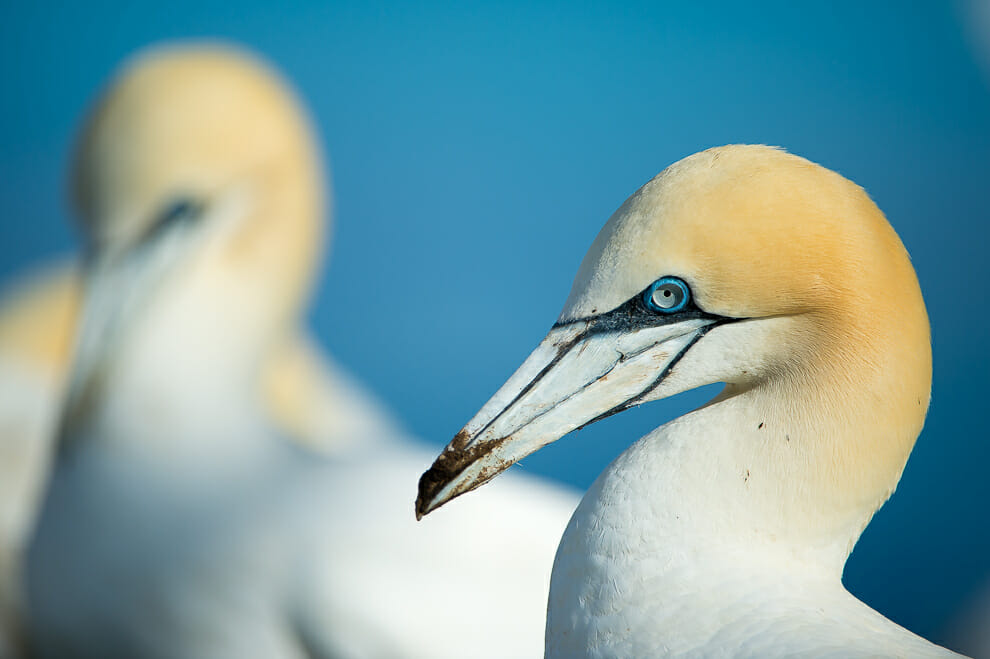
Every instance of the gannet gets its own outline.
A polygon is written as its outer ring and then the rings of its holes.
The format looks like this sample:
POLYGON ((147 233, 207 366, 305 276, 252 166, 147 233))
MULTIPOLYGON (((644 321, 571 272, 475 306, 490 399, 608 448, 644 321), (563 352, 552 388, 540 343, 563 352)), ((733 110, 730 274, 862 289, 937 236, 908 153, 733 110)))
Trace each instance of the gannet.
POLYGON ((270 68, 230 47, 192 45, 148 52, 127 65, 112 83, 87 124, 75 159, 76 193, 88 249, 79 335, 62 415, 55 464, 26 561, 29 630, 39 656, 218 657, 524 657, 542 653, 543 623, 553 553, 578 499, 571 492, 529 477, 510 478, 492 499, 421 526, 409 515, 406 494, 433 455, 401 435, 377 436, 378 430, 350 426, 350 450, 319 454, 282 440, 256 401, 257 370, 269 345, 296 323, 319 246, 322 173, 313 135, 292 94, 270 68))
POLYGON ((843 566, 862 530, 895 488, 926 415, 931 387, 930 335, 924 300, 906 251, 892 227, 862 189, 836 173, 775 147, 736 145, 702 151, 673 164, 631 196, 608 221, 585 256, 558 321, 530 357, 450 443, 419 483, 418 517, 492 479, 514 462, 576 429, 629 408, 707 384, 725 383, 724 390, 706 405, 648 433, 607 467, 587 492, 566 529, 554 560, 546 635, 546 654, 551 657, 780 657, 920 657, 953 655, 891 622, 849 594, 840 583, 843 566))

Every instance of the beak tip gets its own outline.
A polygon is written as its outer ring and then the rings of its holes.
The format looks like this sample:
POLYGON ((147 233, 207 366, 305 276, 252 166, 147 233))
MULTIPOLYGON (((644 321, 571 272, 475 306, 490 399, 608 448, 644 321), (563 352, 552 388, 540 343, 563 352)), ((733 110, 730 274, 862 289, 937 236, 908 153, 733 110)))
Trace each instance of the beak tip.
POLYGON ((452 476, 439 465, 443 460, 445 454, 441 454, 430 468, 421 475, 418 486, 418 494, 415 505, 415 509, 417 520, 421 520, 424 516, 443 503, 443 501, 435 501, 437 495, 449 481, 452 476))
POLYGON ((441 492, 459 477, 463 472, 479 456, 474 452, 466 450, 470 435, 466 430, 461 430, 437 458, 429 469, 423 473, 419 480, 415 511, 418 520, 455 497, 471 488, 454 490, 441 497, 441 492))
POLYGON ((415 513, 417 521, 421 521, 432 509, 429 504, 430 500, 424 491, 421 477, 419 492, 415 502, 415 513))

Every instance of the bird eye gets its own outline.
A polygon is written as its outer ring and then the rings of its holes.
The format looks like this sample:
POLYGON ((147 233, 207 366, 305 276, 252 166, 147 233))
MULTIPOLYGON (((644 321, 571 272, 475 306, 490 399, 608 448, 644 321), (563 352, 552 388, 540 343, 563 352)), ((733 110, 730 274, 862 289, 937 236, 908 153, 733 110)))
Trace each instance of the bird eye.
POLYGON ((688 303, 690 299, 690 290, 685 282, 678 278, 667 276, 659 279, 652 284, 644 291, 643 300, 646 307, 653 311, 663 313, 672 313, 682 310, 688 303))

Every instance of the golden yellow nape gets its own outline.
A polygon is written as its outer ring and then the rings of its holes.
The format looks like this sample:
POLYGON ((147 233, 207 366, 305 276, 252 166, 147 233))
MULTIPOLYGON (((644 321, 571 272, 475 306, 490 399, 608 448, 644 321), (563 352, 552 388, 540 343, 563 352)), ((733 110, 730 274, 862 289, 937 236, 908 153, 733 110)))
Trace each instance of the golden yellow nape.
POLYGON ((135 56, 119 70, 87 119, 75 152, 72 171, 72 199, 92 250, 122 249, 136 242, 170 204, 187 202, 207 206, 230 194, 245 195, 256 219, 245 224, 227 250, 228 266, 254 270, 257 294, 272 297, 291 315, 305 299, 321 247, 326 183, 316 136, 311 123, 295 93, 278 73, 254 55, 227 44, 158 45, 135 56))

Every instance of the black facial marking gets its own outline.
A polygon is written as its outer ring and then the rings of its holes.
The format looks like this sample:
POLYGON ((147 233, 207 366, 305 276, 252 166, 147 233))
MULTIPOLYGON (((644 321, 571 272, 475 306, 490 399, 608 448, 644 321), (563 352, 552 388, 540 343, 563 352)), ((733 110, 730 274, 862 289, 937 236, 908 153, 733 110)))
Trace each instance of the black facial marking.
POLYGON ((575 322, 587 322, 589 326, 586 334, 597 334, 613 332, 620 333, 648 327, 655 327, 695 319, 717 321, 731 321, 736 319, 709 313, 699 308, 692 297, 683 309, 673 313, 663 314, 647 308, 643 301, 644 295, 649 288, 648 287, 608 313, 586 317, 555 324, 555 328, 575 322))
POLYGON ((198 200, 188 197, 178 197, 171 201, 157 216, 135 243, 135 247, 153 242, 154 238, 169 227, 179 223, 193 222, 202 217, 205 209, 205 204, 198 200))

